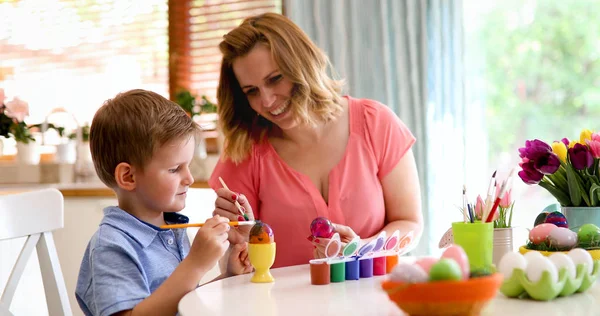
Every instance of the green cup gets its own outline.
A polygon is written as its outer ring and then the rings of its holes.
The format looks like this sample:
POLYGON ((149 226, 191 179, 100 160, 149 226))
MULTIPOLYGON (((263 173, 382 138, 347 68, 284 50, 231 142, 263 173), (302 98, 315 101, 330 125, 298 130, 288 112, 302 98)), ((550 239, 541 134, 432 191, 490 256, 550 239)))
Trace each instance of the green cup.
POLYGON ((464 250, 469 260, 471 272, 483 270, 489 270, 492 268, 493 248, 493 222, 486 223, 478 222, 473 223, 455 222, 452 225, 452 231, 454 240, 454 244, 461 246, 464 250))
POLYGON ((333 283, 340 282, 344 282, 345 280, 345 264, 344 262, 341 262, 337 263, 332 263, 330 266, 330 281, 333 283))

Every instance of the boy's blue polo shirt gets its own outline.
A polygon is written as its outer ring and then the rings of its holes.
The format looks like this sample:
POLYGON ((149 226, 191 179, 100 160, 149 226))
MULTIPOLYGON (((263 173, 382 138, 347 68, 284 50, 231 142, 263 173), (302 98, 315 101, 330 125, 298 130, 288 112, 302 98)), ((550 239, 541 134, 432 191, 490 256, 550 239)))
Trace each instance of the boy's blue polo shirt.
MULTIPOLYGON (((190 244, 184 229, 165 230, 144 222, 114 205, 104 209, 104 217, 100 224, 98 231, 92 237, 85 252, 81 265, 75 293, 79 305, 86 315, 110 315, 119 311, 131 309, 151 294, 165 281, 184 258, 188 255, 190 244)), ((190 220, 185 216, 177 213, 164 213, 165 221, 169 223, 186 223, 190 220)))

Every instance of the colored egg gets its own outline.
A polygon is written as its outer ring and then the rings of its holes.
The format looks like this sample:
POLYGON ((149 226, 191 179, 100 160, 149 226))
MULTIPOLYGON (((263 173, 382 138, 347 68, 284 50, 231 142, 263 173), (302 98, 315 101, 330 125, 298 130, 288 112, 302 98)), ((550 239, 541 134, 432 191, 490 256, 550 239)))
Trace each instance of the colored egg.
POLYGON ((416 260, 415 265, 417 265, 421 267, 426 273, 429 273, 430 270, 432 265, 436 263, 439 259, 434 257, 423 257, 416 260))
POLYGON ((587 269, 588 274, 591 274, 593 269, 593 259, 589 252, 581 248, 575 248, 571 250, 570 250, 567 255, 572 259, 576 266, 579 264, 585 264, 587 269))
POLYGON ((545 223, 553 224, 559 227, 563 227, 568 228, 568 223, 566 217, 560 212, 558 211, 554 211, 556 212, 549 213, 545 219, 544 222, 545 223))
POLYGON ((529 233, 529 240, 533 243, 537 245, 542 243, 546 241, 549 235, 552 230, 553 229, 557 227, 556 225, 548 223, 544 223, 534 227, 529 233))
POLYGON ((400 263, 394 267, 390 274, 390 280, 397 282, 412 283, 420 283, 427 282, 429 278, 428 274, 419 266, 417 265, 406 263, 400 263))
POLYGON ((526 270, 525 268, 526 275, 530 282, 537 283, 541 278, 544 271, 548 271, 551 279, 554 284, 558 281, 558 270, 554 264, 546 257, 542 256, 540 257, 532 257, 529 261, 528 259, 526 270))
POLYGON ((460 266, 463 278, 464 279, 469 278, 470 272, 469 260, 463 248, 457 245, 451 245, 442 254, 441 258, 445 258, 454 260, 460 266))
POLYGON ((432 266, 429 272, 429 281, 435 281, 450 280, 457 281, 462 279, 462 272, 460 267, 457 262, 451 259, 443 258, 445 259, 441 259, 432 266))
POLYGON ((548 245, 556 247, 562 249, 570 249, 577 245, 578 239, 578 235, 574 232, 567 228, 563 227, 556 227, 549 232, 548 239, 548 245))
POLYGON ((593 224, 583 224, 579 229, 577 234, 579 239, 580 244, 581 243, 588 244, 596 243, 600 242, 600 228, 597 226, 593 224))
POLYGON ((517 252, 507 252, 501 259, 498 265, 498 271, 503 275, 505 279, 509 279, 512 275, 515 269, 520 269, 525 271, 527 266, 527 261, 524 256, 517 252))
POLYGON ((274 236, 272 228, 267 224, 261 221, 257 221, 250 231, 249 236, 249 243, 254 244, 268 244, 274 242, 274 236))
POLYGON ((330 238, 335 232, 334 227, 330 220, 324 217, 317 217, 311 222, 310 229, 312 236, 317 237, 326 238, 330 238))
POLYGON ((541 212, 536 218, 534 223, 534 227, 539 225, 545 223, 546 217, 548 216, 549 212, 541 212))

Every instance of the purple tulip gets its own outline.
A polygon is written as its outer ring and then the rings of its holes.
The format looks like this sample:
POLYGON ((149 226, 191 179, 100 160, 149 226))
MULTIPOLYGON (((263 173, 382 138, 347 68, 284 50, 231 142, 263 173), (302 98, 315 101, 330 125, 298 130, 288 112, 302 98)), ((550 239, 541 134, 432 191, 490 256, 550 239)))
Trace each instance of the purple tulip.
POLYGON ((583 170, 592 166, 593 162, 593 157, 587 146, 577 143, 573 147, 568 149, 568 153, 572 164, 575 169, 579 170, 583 170))
POLYGON ((537 171, 543 174, 553 174, 559 169, 560 165, 560 160, 557 155, 551 152, 546 155, 538 157, 535 161, 534 166, 537 171))
POLYGON ((567 138, 563 138, 561 141, 564 143, 567 148, 568 148, 570 142, 567 138))
POLYGON ((520 164, 523 170, 519 171, 518 174, 519 176, 523 181, 524 182, 528 184, 537 184, 541 181, 544 176, 544 175, 535 168, 535 162, 531 160, 526 161, 525 159, 521 164, 520 164))
POLYGON ((529 160, 536 160, 541 157, 548 155, 546 154, 552 152, 551 146, 550 146, 544 142, 537 139, 532 140, 527 140, 524 148, 519 148, 520 158, 526 158, 529 160))
POLYGON ((560 166, 560 161, 557 155, 552 152, 552 147, 541 140, 535 139, 530 141, 526 141, 525 147, 519 149, 520 157, 524 159, 524 163, 528 163, 536 172, 536 173, 533 179, 538 179, 537 173, 546 174, 552 174, 556 172, 560 166))

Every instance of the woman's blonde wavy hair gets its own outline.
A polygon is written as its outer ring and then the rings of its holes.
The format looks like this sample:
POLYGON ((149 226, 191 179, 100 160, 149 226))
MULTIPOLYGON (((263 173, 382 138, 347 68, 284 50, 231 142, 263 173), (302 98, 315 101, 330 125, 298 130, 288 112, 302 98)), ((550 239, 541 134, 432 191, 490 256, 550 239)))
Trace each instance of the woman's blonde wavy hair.
POLYGON ((232 66, 235 59, 246 55, 257 45, 263 45, 270 49, 273 58, 283 76, 293 83, 290 104, 290 110, 298 123, 313 126, 320 121, 324 122, 335 119, 342 112, 341 97, 342 81, 332 79, 327 72, 331 67, 328 57, 319 49, 301 29, 285 16, 273 13, 267 13, 247 18, 236 28, 224 36, 224 40, 220 43, 219 48, 223 55, 217 94, 220 125, 225 138, 224 151, 224 158, 228 158, 235 163, 243 161, 249 154, 253 144, 265 140, 266 136, 275 126, 251 108, 235 76, 232 66))

